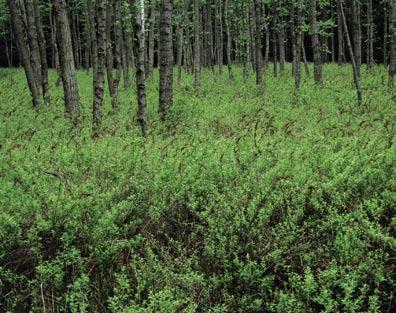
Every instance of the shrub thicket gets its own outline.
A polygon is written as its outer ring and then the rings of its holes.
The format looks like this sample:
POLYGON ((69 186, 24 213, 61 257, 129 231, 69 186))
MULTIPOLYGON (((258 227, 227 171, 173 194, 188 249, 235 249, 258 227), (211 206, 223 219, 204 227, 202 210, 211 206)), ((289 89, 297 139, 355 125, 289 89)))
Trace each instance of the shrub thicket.
POLYGON ((23 71, 0 69, 0 247, 0 312, 168 312, 388 312, 395 308, 394 292, 395 218, 395 99, 381 83, 387 73, 378 67, 374 74, 363 78, 365 107, 357 107, 348 67, 327 66, 324 86, 317 88, 310 79, 305 81, 299 95, 294 94, 292 78, 267 78, 265 97, 256 97, 253 78, 243 84, 241 70, 235 69, 236 79, 232 82, 205 72, 200 96, 193 95, 192 77, 187 76, 180 85, 175 84, 175 106, 166 123, 159 122, 156 113, 158 76, 149 84, 150 132, 147 139, 143 140, 135 123, 134 91, 125 90, 120 93, 120 109, 111 113, 108 98, 101 139, 91 140, 91 78, 84 72, 78 72, 83 114, 82 126, 75 130, 64 117, 61 87, 55 87, 56 73, 51 71, 52 104, 36 112, 31 108, 23 71))

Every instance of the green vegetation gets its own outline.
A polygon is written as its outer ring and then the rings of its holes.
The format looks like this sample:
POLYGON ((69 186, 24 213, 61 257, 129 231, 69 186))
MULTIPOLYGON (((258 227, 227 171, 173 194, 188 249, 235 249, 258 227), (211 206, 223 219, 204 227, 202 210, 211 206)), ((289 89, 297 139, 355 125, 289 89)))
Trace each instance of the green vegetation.
POLYGON ((23 70, 0 69, 0 312, 105 312, 118 313, 153 312, 388 312, 395 307, 395 206, 396 202, 395 149, 395 97, 385 86, 387 71, 381 67, 375 67, 369 76, 362 70, 363 106, 358 106, 349 66, 325 66, 323 86, 316 87, 312 79, 306 79, 297 93, 292 76, 285 74, 275 78, 265 75, 265 97, 258 96, 253 74, 245 84, 241 68, 233 67, 234 81, 229 81, 226 71, 222 76, 204 70, 199 96, 195 96, 191 74, 174 86, 174 104, 165 122, 158 121, 158 71, 148 83, 149 125, 147 139, 142 138, 136 122, 136 99, 134 90, 120 90, 119 107, 113 113, 106 93, 101 138, 91 139, 92 77, 84 71, 77 72, 81 101, 81 124, 76 129, 64 115, 63 89, 55 84, 57 73, 50 70, 51 104, 36 111, 31 108, 31 100, 23 70))

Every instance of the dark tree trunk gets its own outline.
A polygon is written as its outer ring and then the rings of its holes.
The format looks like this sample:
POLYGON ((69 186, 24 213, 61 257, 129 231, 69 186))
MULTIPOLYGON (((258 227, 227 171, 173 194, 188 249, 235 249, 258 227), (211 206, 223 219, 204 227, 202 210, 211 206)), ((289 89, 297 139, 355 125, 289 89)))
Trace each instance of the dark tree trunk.
POLYGON ((25 35, 23 27, 23 23, 14 0, 7 0, 8 7, 9 7, 12 24, 20 58, 25 71, 26 76, 28 84, 31 94, 33 107, 38 108, 40 105, 40 100, 39 85, 37 81, 33 66, 30 61, 29 47, 25 39, 25 35))
POLYGON ((200 23, 200 0, 194 0, 194 81, 195 91, 199 91, 201 83, 201 68, 200 70, 201 64, 201 38, 200 34, 201 30, 200 23))
POLYGON ((92 36, 93 38, 92 44, 93 50, 92 58, 94 71, 93 82, 94 95, 93 100, 93 124, 92 137, 99 137, 100 128, 102 121, 104 93, 105 87, 106 56, 106 0, 97 0, 95 3, 95 9, 96 21, 94 18, 91 26, 93 30, 92 36))
POLYGON ((367 0, 367 71, 370 72, 372 71, 374 62, 374 33, 373 12, 373 4, 372 0, 367 0))
POLYGON ((340 7, 345 36, 346 36, 346 41, 350 56, 353 69, 354 82, 355 84, 357 94, 358 102, 360 105, 362 102, 362 93, 360 83, 360 78, 353 49, 348 29, 345 15, 342 3, 342 0, 338 0, 340 7))
POLYGON ((34 0, 33 4, 34 6, 34 12, 36 24, 38 39, 41 67, 41 81, 44 100, 46 103, 50 103, 49 87, 48 78, 48 66, 46 48, 46 42, 43 29, 39 4, 39 0, 34 0))
POLYGON ((312 44, 314 64, 314 79, 316 84, 321 84, 322 82, 322 68, 321 53, 321 49, 319 39, 319 34, 317 22, 317 11, 316 0, 310 0, 310 16, 311 14, 310 21, 310 31, 312 39, 312 44))
POLYGON ((396 0, 392 0, 391 2, 390 27, 390 56, 389 77, 389 85, 392 89, 394 86, 394 77, 396 74, 396 0))
POLYGON ((232 71, 232 60, 231 56, 232 52, 232 41, 230 29, 228 13, 228 0, 225 0, 224 9, 224 21, 226 30, 227 42, 226 48, 227 64, 229 76, 229 79, 232 80, 234 79, 232 71))
POLYGON ((280 72, 283 73, 285 69, 285 30, 283 25, 283 21, 281 19, 278 31, 279 50, 280 72))
POLYGON ((302 6, 299 2, 297 5, 297 15, 296 36, 295 34, 296 40, 295 66, 294 74, 295 80, 295 86, 298 90, 301 86, 301 61, 302 39, 302 26, 303 28, 302 21, 302 6))
POLYGON ((78 121, 80 111, 79 100, 79 96, 73 56, 73 50, 70 29, 67 13, 67 5, 65 0, 54 0, 54 7, 56 15, 57 35, 59 50, 59 56, 62 80, 63 84, 65 105, 66 113, 71 115, 75 123, 78 121))
POLYGON ((383 62, 385 67, 389 66, 388 65, 388 25, 389 15, 388 11, 387 2, 385 2, 384 5, 384 28, 383 47, 383 62))
POLYGON ((338 51, 338 55, 337 59, 338 65, 342 65, 344 61, 345 58, 344 53, 344 47, 343 32, 342 19, 340 7, 338 0, 337 3, 337 27, 338 51))
POLYGON ((259 0, 255 0, 254 4, 255 20, 255 49, 256 67, 255 65, 256 73, 256 85, 258 86, 258 90, 259 94, 264 94, 263 77, 263 69, 262 46, 262 25, 261 20, 262 16, 261 1, 259 0))
POLYGON ((134 36, 134 46, 136 65, 136 81, 137 91, 138 113, 137 119, 141 129, 142 136, 146 138, 147 128, 147 116, 146 93, 146 89, 145 82, 146 78, 145 73, 145 55, 146 51, 145 46, 145 39, 144 16, 144 1, 142 0, 137 4, 138 0, 131 0, 131 6, 133 22, 134 36))
POLYGON ((151 74, 153 70, 154 65, 155 45, 155 33, 156 19, 157 9, 156 0, 151 0, 150 7, 150 18, 148 34, 148 46, 146 70, 146 75, 148 78, 151 74))
POLYGON ((352 0, 351 3, 352 21, 353 47, 355 59, 358 75, 360 78, 361 58, 361 34, 360 13, 360 6, 358 2, 358 0, 352 0))
POLYGON ((42 74, 41 63, 39 43, 38 35, 37 31, 36 22, 34 11, 34 7, 33 2, 28 0, 24 0, 25 7, 26 13, 26 19, 27 23, 26 26, 28 38, 30 49, 30 58, 34 71, 36 78, 37 84, 42 87, 42 74))
POLYGON ((173 102, 173 51, 172 28, 172 14, 173 6, 171 0, 161 0, 160 31, 160 73, 159 96, 159 112, 161 120, 165 120, 166 114, 171 107, 173 102))

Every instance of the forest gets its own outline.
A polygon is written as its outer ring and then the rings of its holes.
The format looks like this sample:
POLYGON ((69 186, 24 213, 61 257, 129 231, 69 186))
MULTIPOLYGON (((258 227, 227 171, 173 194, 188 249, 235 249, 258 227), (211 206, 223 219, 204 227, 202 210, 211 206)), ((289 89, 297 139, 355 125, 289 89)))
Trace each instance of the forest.
POLYGON ((349 312, 387 313, 396 311, 396 145, 396 0, 0 0, 0 312, 9 313, 284 313, 349 312))

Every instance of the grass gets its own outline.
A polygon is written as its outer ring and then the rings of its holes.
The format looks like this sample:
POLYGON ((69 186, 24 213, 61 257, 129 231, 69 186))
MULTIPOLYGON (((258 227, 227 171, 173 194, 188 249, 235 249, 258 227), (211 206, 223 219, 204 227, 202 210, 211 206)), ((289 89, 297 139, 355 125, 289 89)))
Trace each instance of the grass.
POLYGON ((5 312, 358 312, 388 312, 395 308, 394 254, 396 249, 394 212, 396 200, 395 157, 395 92, 385 87, 386 71, 378 66, 371 75, 363 73, 364 106, 358 107, 349 66, 326 65, 323 87, 316 87, 311 78, 304 77, 301 91, 296 96, 293 81, 288 72, 278 77, 265 76, 265 97, 258 97, 252 72, 247 82, 242 81, 242 69, 235 67, 235 81, 228 81, 226 70, 222 76, 204 70, 200 95, 195 95, 191 75, 185 75, 180 83, 175 83, 174 106, 165 123, 160 122, 157 114, 158 73, 148 82, 149 132, 147 139, 141 139, 136 121, 136 102, 134 88, 120 91, 119 108, 113 113, 107 94, 101 138, 91 139, 92 80, 83 70, 78 72, 82 111, 82 124, 76 130, 64 116, 61 86, 55 86, 56 72, 50 73, 52 103, 36 112, 32 109, 23 71, 14 69, 0 69, 0 309, 5 312))

